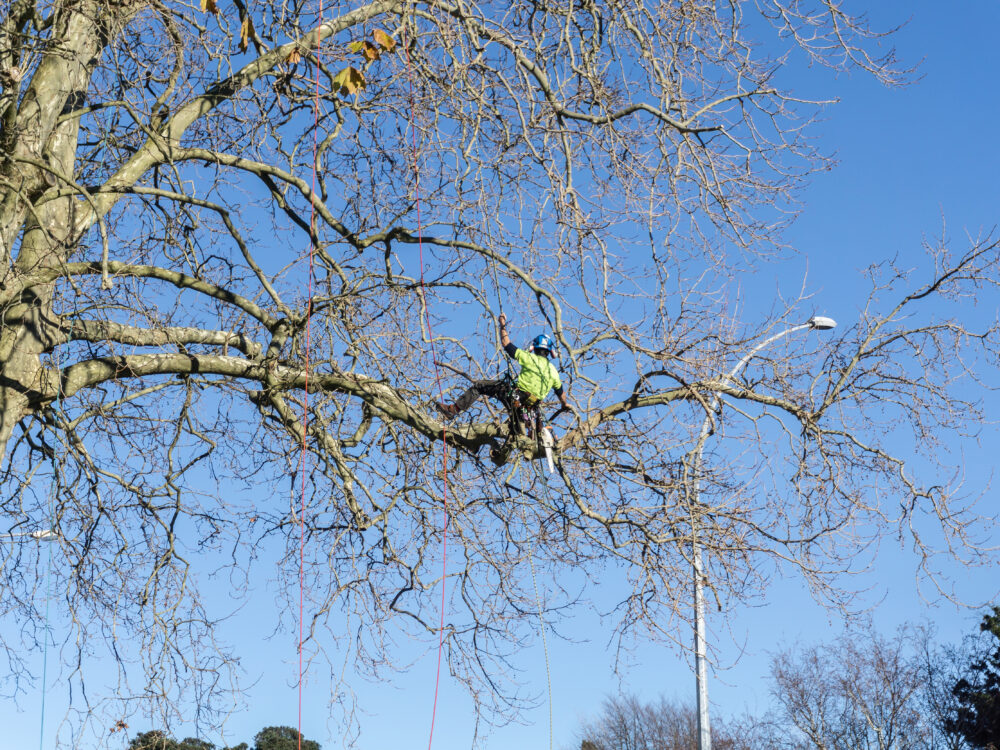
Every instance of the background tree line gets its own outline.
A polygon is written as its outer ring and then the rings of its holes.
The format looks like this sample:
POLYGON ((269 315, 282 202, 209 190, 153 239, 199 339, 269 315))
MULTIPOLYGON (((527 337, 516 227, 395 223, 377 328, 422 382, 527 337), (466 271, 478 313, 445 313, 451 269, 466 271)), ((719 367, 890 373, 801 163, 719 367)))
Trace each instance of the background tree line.
POLYGON ((128 746, 128 750, 321 750, 318 742, 302 738, 299 744, 299 732, 294 728, 286 726, 271 726, 263 729, 255 735, 252 746, 244 742, 234 746, 219 747, 212 743, 198 738, 175 739, 163 730, 153 730, 137 734, 128 746))
MULTIPOLYGON (((1000 607, 994 606, 981 622, 978 631, 956 646, 934 645, 930 628, 903 628, 886 638, 869 626, 848 632, 826 644, 785 649, 772 657, 769 687, 773 705, 765 714, 735 716, 713 724, 713 747, 719 750, 996 750, 1000 747, 1000 607)), ((695 750, 697 746, 697 714, 692 705, 664 699, 646 704, 634 695, 608 698, 599 717, 580 728, 579 750, 695 750)))

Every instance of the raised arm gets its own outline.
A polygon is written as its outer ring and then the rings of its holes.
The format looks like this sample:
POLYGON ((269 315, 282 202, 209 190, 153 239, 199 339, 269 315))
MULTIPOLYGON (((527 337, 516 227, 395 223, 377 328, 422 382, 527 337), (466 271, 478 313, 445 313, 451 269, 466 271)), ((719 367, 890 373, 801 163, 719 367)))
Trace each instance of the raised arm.
POLYGON ((498 317, 498 326, 501 345, 507 354, 512 358, 515 356, 516 348, 512 343, 507 332, 507 320, 504 313, 500 313, 498 317))

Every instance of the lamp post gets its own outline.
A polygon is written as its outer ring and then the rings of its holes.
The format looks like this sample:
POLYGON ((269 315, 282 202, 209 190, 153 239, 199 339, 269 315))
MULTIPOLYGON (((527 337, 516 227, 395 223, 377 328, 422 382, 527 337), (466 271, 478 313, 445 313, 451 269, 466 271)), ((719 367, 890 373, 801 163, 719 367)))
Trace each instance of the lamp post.
MULTIPOLYGON (((711 750, 711 738, 708 703, 704 600, 704 578, 701 548, 697 526, 699 517, 695 513, 692 530, 692 556, 695 620, 695 654, 698 722, 698 750, 711 750)), ((831 330, 837 325, 833 319, 821 316, 814 316, 805 323, 791 327, 769 337, 750 350, 723 378, 723 383, 733 379, 758 352, 787 335, 804 330, 831 330)), ((717 391, 712 397, 694 450, 692 496, 695 505, 700 504, 700 477, 703 451, 719 406, 720 397, 717 391)))

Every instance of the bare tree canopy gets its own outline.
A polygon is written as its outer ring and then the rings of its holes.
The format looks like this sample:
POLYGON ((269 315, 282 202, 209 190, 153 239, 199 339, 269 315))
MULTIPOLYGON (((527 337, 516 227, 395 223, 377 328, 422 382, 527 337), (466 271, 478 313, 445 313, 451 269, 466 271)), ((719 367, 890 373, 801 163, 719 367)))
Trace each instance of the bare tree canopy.
MULTIPOLYGON (((972 747, 948 723, 957 716, 955 701, 945 704, 957 672, 966 667, 956 650, 939 648, 932 642, 930 629, 903 627, 890 636, 881 636, 868 622, 827 643, 783 649, 772 656, 768 685, 773 701, 772 708, 762 715, 745 714, 727 719, 715 733, 711 745, 726 750, 968 750, 972 747)), ((693 750, 699 746, 696 708, 663 700, 646 704, 632 696, 608 697, 598 717, 584 723, 577 732, 580 750, 693 750)))
MULTIPOLYGON (((614 696, 606 699, 599 715, 586 722, 577 730, 580 750, 698 750, 697 713, 693 707, 669 701, 661 697, 657 702, 644 702, 633 696, 614 696)), ((713 739, 713 746, 721 750, 742 750, 748 746, 724 729, 716 728, 716 735, 713 739)))
MULTIPOLYGON (((3 512, 9 534, 53 527, 52 601, 66 632, 60 655, 68 680, 83 687, 91 654, 113 654, 120 674, 111 689, 85 693, 74 721, 159 707, 165 717, 196 695, 204 722, 224 707, 235 655, 213 635, 216 623, 277 574, 280 614, 297 601, 299 522, 304 523, 307 658, 323 660, 343 644, 356 671, 383 674, 399 634, 436 641, 445 504, 450 538, 444 637, 449 668, 484 710, 517 711, 520 693, 503 679, 519 644, 537 627, 539 606, 553 618, 580 597, 575 582, 615 567, 627 576, 614 623, 620 636, 672 637, 684 623, 695 529, 716 600, 726 608, 759 594, 776 568, 796 569, 827 601, 841 601, 837 574, 863 567, 883 534, 904 537, 932 573, 936 551, 975 560, 981 551, 947 446, 978 429, 979 384, 995 379, 997 328, 991 316, 979 329, 959 321, 963 303, 992 292, 999 272, 995 237, 871 270, 873 296, 857 320, 765 350, 736 378, 722 376, 757 342, 811 316, 812 300, 769 301, 753 324, 735 323, 729 305, 741 272, 780 255, 798 186, 828 161, 807 138, 818 104, 781 89, 782 71, 807 62, 865 71, 889 85, 906 79, 893 57, 874 54, 883 35, 833 0, 482 0, 396 0, 319 2, 13 0, 0 17, 0 311, 0 443, 3 447, 3 512), (501 370, 493 319, 503 304, 516 340, 550 330, 575 414, 557 423, 560 472, 543 483, 537 447, 527 441, 499 468, 486 455, 508 429, 493 406, 445 428, 432 408, 438 377, 455 389, 501 370), (707 413, 713 430, 702 463, 689 458, 707 413), (305 513, 300 513, 296 473, 305 431, 305 513), (540 603, 531 584, 531 563, 539 571, 540 603), (693 468, 700 473, 701 495, 690 493, 693 468)), ((10 693, 28 689, 27 655, 42 648, 44 555, 31 544, 8 547, 0 567, 10 693)))
POLYGON ((908 636, 903 631, 888 639, 870 629, 862 633, 852 632, 829 644, 788 650, 776 655, 772 661, 773 695, 780 707, 765 746, 801 750, 824 748, 875 748, 882 750, 949 747, 948 742, 934 716, 923 711, 922 698, 925 674, 920 664, 908 652, 908 636))

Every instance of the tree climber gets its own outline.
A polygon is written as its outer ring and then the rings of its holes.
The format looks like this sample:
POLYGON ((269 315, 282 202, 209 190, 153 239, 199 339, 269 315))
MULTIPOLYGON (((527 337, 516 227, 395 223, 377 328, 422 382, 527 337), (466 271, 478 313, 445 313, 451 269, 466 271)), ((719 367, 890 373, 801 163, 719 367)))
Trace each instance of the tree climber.
MULTIPOLYGON (((548 335, 542 334, 536 337, 527 351, 518 348, 511 342, 506 329, 506 316, 502 313, 497 317, 501 344, 505 352, 521 366, 516 385, 520 398, 521 408, 533 409, 546 398, 550 390, 554 390, 562 405, 562 410, 570 408, 563 389, 558 371, 550 361, 554 342, 548 335)), ((499 379, 475 381, 453 404, 436 403, 438 410, 447 418, 454 417, 467 409, 482 396, 494 397, 504 403, 508 383, 504 377, 499 379)))

